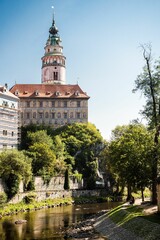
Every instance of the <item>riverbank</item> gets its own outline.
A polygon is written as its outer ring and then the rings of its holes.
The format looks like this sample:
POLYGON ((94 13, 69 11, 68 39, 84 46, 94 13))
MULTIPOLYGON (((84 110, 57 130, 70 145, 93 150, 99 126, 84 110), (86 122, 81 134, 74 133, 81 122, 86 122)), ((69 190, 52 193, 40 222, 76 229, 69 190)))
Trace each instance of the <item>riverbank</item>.
POLYGON ((101 197, 81 197, 77 198, 66 198, 48 199, 40 202, 34 201, 29 202, 31 203, 26 203, 22 201, 22 202, 14 204, 8 203, 10 204, 4 204, 0 206, 0 218, 2 218, 2 217, 16 214, 20 212, 34 211, 39 210, 45 208, 53 208, 66 205, 77 204, 94 203, 107 202, 107 198, 101 197))
POLYGON ((96 221, 97 218, 102 216, 106 211, 102 211, 97 214, 93 215, 89 217, 85 220, 78 222, 80 223, 72 224, 73 225, 69 226, 67 230, 66 229, 62 230, 64 231, 65 239, 70 239, 83 240, 87 239, 88 240, 104 240, 107 238, 104 236, 100 236, 101 234, 95 230, 94 223, 95 225, 96 221))
POLYGON ((141 205, 139 201, 136 205, 131 205, 127 203, 121 205, 109 211, 103 211, 95 215, 93 215, 85 220, 69 227, 69 229, 65 230, 66 239, 70 239, 70 238, 74 239, 83 240, 85 239, 90 240, 99 240, 103 239, 112 240, 155 240, 160 239, 160 216, 157 212, 157 206, 149 204, 151 202, 147 202, 141 205))
POLYGON ((61 199, 49 199, 44 201, 38 202, 34 201, 30 203, 24 203, 23 201, 19 203, 13 204, 4 204, 0 206, 0 218, 2 218, 2 217, 16 214, 20 212, 34 211, 39 210, 45 208, 53 208, 64 205, 69 205, 74 203, 73 199, 71 198, 65 198, 61 199))
POLYGON ((157 207, 152 205, 151 206, 149 202, 141 205, 139 204, 132 206, 128 204, 124 204, 100 216, 98 216, 94 225, 95 230, 99 232, 109 240, 155 240, 160 239, 160 217, 158 213, 157 215, 157 207))

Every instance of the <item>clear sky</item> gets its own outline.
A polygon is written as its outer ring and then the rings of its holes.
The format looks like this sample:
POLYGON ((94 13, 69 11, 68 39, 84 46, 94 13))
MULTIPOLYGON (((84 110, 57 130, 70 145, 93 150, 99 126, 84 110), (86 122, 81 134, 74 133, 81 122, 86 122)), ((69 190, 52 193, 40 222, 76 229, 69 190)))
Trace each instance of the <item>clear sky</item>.
POLYGON ((158 58, 160 55, 160 0, 0 0, 0 84, 3 85, 7 82, 10 88, 16 83, 41 83, 41 58, 44 53, 44 48, 48 35, 48 31, 52 21, 52 4, 55 8, 55 20, 61 37, 65 55, 67 59, 67 84, 75 84, 78 82, 81 88, 91 97, 89 101, 89 121, 95 124, 102 134, 104 138, 109 139, 112 130, 118 125, 128 124, 133 119, 141 118, 139 113, 144 103, 140 93, 133 94, 134 82, 137 76, 142 70, 144 63, 142 53, 138 45, 151 42, 154 58, 158 58))

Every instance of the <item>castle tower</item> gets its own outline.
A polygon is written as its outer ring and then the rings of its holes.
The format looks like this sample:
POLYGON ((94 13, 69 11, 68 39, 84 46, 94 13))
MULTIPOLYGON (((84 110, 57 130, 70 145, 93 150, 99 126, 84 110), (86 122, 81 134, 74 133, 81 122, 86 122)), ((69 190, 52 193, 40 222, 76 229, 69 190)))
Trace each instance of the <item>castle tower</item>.
POLYGON ((53 20, 52 25, 49 30, 49 37, 46 44, 45 48, 45 53, 43 57, 42 58, 42 75, 41 82, 45 84, 64 84, 66 83, 65 76, 66 69, 65 66, 65 57, 63 54, 63 46, 61 45, 61 41, 60 37, 58 33, 58 29, 55 24, 54 15, 53 13, 53 20))

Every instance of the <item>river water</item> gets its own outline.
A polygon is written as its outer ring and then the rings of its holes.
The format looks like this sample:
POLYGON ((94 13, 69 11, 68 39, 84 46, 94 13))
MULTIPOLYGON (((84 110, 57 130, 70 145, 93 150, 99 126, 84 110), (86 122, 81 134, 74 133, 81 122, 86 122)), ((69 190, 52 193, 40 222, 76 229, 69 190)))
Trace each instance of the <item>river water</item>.
POLYGON ((65 240, 64 235, 63 230, 72 224, 83 220, 92 214, 94 214, 102 210, 110 209, 110 208, 114 207, 116 203, 98 203, 96 204, 92 204, 74 205, 64 206, 53 208, 49 208, 30 212, 20 213, 16 215, 5 217, 0 220, 0 240, 57 240, 65 240), (27 220, 27 222, 22 224, 15 224, 15 220, 22 219, 27 220))

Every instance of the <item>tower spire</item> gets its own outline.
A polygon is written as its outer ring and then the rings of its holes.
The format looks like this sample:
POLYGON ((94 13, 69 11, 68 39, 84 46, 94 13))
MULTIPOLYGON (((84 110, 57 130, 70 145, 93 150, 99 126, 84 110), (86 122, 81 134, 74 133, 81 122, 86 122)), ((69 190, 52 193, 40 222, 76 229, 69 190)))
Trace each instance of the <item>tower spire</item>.
POLYGON ((52 8, 52 22, 56 21, 55 20, 55 15, 54 6, 50 7, 52 8))
POLYGON ((63 54, 63 46, 61 45, 61 41, 58 31, 59 33, 57 26, 56 28, 55 21, 54 6, 52 6, 53 11, 52 24, 50 28, 49 29, 49 35, 45 48, 45 53, 43 57, 42 58, 42 83, 59 84, 65 84, 65 57, 63 54))

